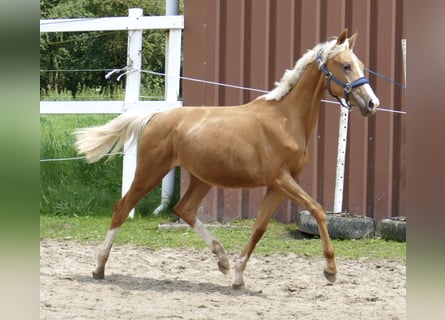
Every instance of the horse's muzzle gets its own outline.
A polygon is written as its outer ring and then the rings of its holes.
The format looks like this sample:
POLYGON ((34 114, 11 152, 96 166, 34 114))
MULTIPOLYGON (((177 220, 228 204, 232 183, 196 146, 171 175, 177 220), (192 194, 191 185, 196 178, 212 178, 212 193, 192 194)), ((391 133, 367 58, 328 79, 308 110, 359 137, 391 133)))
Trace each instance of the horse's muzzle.
POLYGON ((379 103, 378 99, 377 101, 373 100, 370 100, 368 103, 367 110, 367 114, 370 115, 374 114, 376 111, 379 104, 379 103))
POLYGON ((353 95, 354 99, 358 106, 362 115, 365 116, 370 116, 376 113, 377 109, 379 105, 379 99, 376 97, 372 97, 366 100, 357 94, 358 95, 353 95))

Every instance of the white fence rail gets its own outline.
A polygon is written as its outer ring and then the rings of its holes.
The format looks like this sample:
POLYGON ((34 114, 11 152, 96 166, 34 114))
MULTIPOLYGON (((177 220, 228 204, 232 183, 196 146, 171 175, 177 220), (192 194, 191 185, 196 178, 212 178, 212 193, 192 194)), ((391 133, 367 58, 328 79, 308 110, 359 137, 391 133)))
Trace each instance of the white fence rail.
MULTIPOLYGON (((72 114, 121 113, 129 110, 142 109, 158 112, 182 106, 182 102, 178 101, 180 82, 181 49, 182 43, 181 34, 184 27, 184 17, 177 15, 144 17, 142 8, 129 9, 129 17, 90 18, 70 19, 52 19, 40 20, 40 32, 72 32, 124 30, 128 30, 128 38, 126 76, 125 101, 40 101, 40 114, 72 114), (139 101, 140 91, 142 43, 143 30, 149 29, 167 29, 166 52, 165 58, 166 74, 164 97, 165 101, 139 101)), ((129 150, 127 145, 124 149, 124 155, 122 181, 122 196, 127 192, 133 179, 136 166, 136 148, 129 150)), ((171 185, 174 180, 174 169, 163 179, 162 188, 163 204, 171 194, 171 185)), ((134 210, 131 210, 130 217, 134 217, 134 210)))
POLYGON ((118 114, 126 111, 140 109, 147 109, 154 112, 158 112, 163 111, 181 106, 181 101, 137 101, 133 102, 123 101, 40 101, 40 113, 43 114, 118 114))
POLYGON ((130 13, 128 17, 116 17, 94 18, 57 19, 52 19, 40 20, 40 32, 73 32, 96 31, 136 30, 157 29, 165 29, 169 30, 176 29, 180 30, 183 29, 184 20, 182 16, 131 16, 132 9, 130 9, 130 13))

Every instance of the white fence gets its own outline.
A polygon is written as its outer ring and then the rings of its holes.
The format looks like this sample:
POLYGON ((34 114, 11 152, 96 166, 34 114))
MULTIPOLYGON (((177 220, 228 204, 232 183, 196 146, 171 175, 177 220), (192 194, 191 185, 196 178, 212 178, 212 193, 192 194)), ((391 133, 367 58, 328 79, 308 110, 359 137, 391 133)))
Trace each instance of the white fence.
MULTIPOLYGON (((72 32, 124 30, 128 31, 127 66, 122 69, 126 74, 125 97, 123 101, 40 101, 40 114, 74 114, 119 113, 137 109, 143 109, 158 112, 182 106, 182 102, 178 101, 180 82, 181 48, 182 44, 181 36, 184 25, 184 17, 179 15, 161 16, 143 16, 143 10, 138 8, 129 9, 128 17, 87 18, 73 19, 52 19, 40 20, 40 32, 72 32), (165 91, 164 97, 165 101, 139 101, 141 76, 142 34, 145 29, 168 29, 167 37, 165 61, 166 68, 165 91)), ((136 147, 130 149, 125 145, 124 152, 122 183, 122 196, 127 192, 133 179, 136 166, 136 147)), ((173 169, 163 180, 162 201, 167 201, 172 191, 168 190, 174 181, 175 174, 173 169)), ((130 217, 134 217, 134 210, 131 210, 130 217)))

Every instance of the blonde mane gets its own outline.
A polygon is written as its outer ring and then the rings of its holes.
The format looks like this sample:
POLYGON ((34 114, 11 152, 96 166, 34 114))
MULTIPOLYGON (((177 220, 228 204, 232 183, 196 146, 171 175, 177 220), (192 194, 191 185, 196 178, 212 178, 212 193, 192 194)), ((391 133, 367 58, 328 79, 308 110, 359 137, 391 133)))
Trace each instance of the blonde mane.
POLYGON ((292 70, 286 70, 280 81, 276 83, 276 87, 268 93, 260 97, 269 100, 274 100, 279 101, 295 86, 308 65, 314 61, 317 57, 318 52, 321 52, 322 63, 325 63, 327 59, 335 56, 349 47, 349 41, 348 39, 339 45, 336 44, 337 38, 335 37, 323 43, 317 44, 312 50, 308 50, 296 63, 292 70))

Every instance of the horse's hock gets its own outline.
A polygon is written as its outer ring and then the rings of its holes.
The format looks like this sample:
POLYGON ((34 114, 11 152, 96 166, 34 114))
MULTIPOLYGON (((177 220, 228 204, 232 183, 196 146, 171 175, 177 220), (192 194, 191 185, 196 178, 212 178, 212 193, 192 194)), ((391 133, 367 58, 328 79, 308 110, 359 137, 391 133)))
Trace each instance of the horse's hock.
MULTIPOLYGON (((331 238, 346 239, 350 239, 371 238, 375 236, 376 225, 374 219, 364 216, 358 216, 345 213, 334 214, 329 212, 327 215, 327 225, 329 234, 331 238)), ((300 231, 312 235, 319 235, 319 231, 315 220, 308 211, 305 210, 298 213, 296 222, 300 231)))

